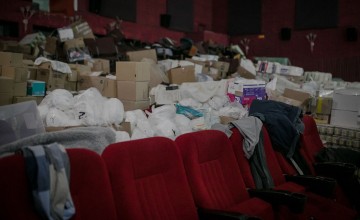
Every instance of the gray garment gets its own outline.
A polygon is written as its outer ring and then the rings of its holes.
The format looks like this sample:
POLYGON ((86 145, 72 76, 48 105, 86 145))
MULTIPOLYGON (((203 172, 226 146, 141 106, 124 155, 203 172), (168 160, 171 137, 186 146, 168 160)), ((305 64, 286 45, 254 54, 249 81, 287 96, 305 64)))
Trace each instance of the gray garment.
POLYGON ((256 117, 252 116, 248 116, 250 117, 245 117, 238 120, 232 121, 231 124, 235 126, 240 132, 244 138, 243 148, 246 158, 248 159, 253 155, 255 148, 255 147, 258 143, 259 139, 259 137, 262 127, 263 124, 261 120, 256 117))
POLYGON ((78 127, 74 128, 70 128, 65 130, 53 132, 49 132, 38 134, 21 139, 11 143, 0 146, 0 157, 12 154, 17 151, 27 146, 42 145, 50 144, 56 142, 62 145, 66 148, 86 148, 94 151, 101 154, 104 149, 110 144, 114 143, 116 141, 115 132, 111 128, 103 127, 78 127))
POLYGON ((230 129, 229 125, 225 125, 220 123, 216 123, 212 125, 211 128, 211 129, 216 130, 222 131, 222 132, 226 134, 228 138, 232 135, 232 131, 230 129))

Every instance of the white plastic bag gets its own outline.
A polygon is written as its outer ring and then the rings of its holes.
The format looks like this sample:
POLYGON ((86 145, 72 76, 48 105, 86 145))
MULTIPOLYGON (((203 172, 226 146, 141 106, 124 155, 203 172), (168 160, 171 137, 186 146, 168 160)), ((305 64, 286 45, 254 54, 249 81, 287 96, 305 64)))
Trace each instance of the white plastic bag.
POLYGON ((106 124, 110 125, 113 124, 118 125, 123 121, 124 117, 124 108, 123 104, 119 99, 115 98, 111 98, 104 101, 103 112, 103 118, 106 124))

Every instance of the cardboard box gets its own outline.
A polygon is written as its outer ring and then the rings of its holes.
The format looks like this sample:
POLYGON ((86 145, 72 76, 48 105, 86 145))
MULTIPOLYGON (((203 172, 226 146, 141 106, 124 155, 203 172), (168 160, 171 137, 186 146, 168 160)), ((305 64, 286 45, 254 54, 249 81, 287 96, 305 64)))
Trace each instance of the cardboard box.
POLYGON ((14 83, 13 96, 26 96, 27 94, 27 82, 23 82, 19 83, 14 83))
POLYGON ((83 40, 83 38, 76 38, 74 39, 68 40, 64 42, 64 46, 63 46, 65 51, 68 51, 69 49, 76 48, 85 48, 85 44, 83 40))
POLYGON ((14 93, 0 93, 0 106, 12 104, 13 94, 14 93))
POLYGON ((150 64, 146 62, 136 62, 118 61, 120 62, 116 62, 116 79, 120 81, 150 81, 150 64))
POLYGON ((22 66, 23 54, 19 53, 4 52, 0 52, 0 65, 5 66, 22 66))
POLYGON ((332 109, 339 110, 355 111, 359 111, 360 109, 360 89, 353 89, 349 88, 347 89, 343 89, 335 90, 333 96, 333 100, 332 109))
POLYGON ((138 109, 144 110, 149 108, 149 100, 141 101, 135 101, 119 100, 123 103, 124 107, 124 111, 130 111, 138 109))
POLYGON ((142 61, 143 58, 146 58, 154 60, 155 63, 157 63, 157 57, 156 50, 154 49, 148 49, 150 50, 133 51, 131 51, 127 52, 127 56, 128 56, 130 61, 135 61, 139 62, 142 61))
POLYGON ((332 125, 344 127, 355 128, 360 128, 360 122, 358 119, 359 112, 358 111, 354 111, 340 110, 334 109, 331 111, 331 115, 330 124, 332 125))
POLYGON ((67 81, 72 82, 77 82, 78 78, 78 72, 76 70, 72 70, 72 72, 67 74, 67 81))
POLYGON ((77 82, 75 82, 65 81, 64 83, 64 87, 63 89, 70 91, 77 91, 77 82))
POLYGON ((28 79, 31 80, 36 80, 37 76, 37 72, 38 68, 37 66, 27 66, 28 72, 28 79))
POLYGON ((12 93, 13 91, 14 80, 10 78, 1 76, 0 79, 0 93, 12 93))
MULTIPOLYGON (((87 65, 77 64, 68 64, 72 70, 76 71, 78 74, 79 75, 86 75, 91 73, 92 71, 91 67, 87 65)), ((85 62, 86 64, 86 61, 85 62)))
POLYGON ((102 95, 109 98, 116 98, 117 96, 117 85, 116 80, 98 76, 89 76, 83 75, 79 77, 79 82, 78 80, 77 88, 80 92, 80 90, 85 90, 91 87, 93 87, 97 88, 102 95))
POLYGON ((149 99, 149 91, 148 82, 125 81, 124 81, 117 81, 117 98, 121 100, 138 101, 148 101, 149 99))
POLYGON ((287 88, 285 88, 283 95, 284 97, 292 99, 297 101, 301 104, 299 105, 295 105, 298 106, 303 106, 307 105, 311 98, 311 94, 310 94, 306 92, 299 91, 287 88))
POLYGON ((21 53, 21 49, 19 44, 18 41, 2 41, 1 39, 0 44, 0 51, 9 52, 17 53, 21 53))
MULTIPOLYGON (((32 100, 37 102, 38 106, 40 104, 42 99, 39 99, 37 98, 39 97, 37 97, 33 96, 14 96, 13 99, 13 104, 23 102, 32 101, 32 100)), ((40 97, 38 98, 41 98, 43 97, 40 97)))
POLYGON ((317 100, 314 113, 315 112, 317 114, 323 114, 327 115, 331 114, 332 106, 333 99, 329 97, 318 97, 317 100))
POLYGON ((45 96, 46 86, 45 87, 45 82, 41 81, 33 80, 28 80, 27 85, 27 95, 32 96, 41 96, 41 97, 45 96))
POLYGON ((167 73, 168 77, 171 84, 181 84, 185 82, 196 82, 194 66, 183 66, 185 67, 181 67, 170 69, 167 73))
POLYGON ((97 59, 92 59, 92 62, 86 61, 85 59, 85 65, 89 66, 93 72, 99 72, 110 73, 110 61, 107 59, 103 59, 95 58, 97 59))
POLYGON ((314 119, 317 125, 318 124, 329 124, 330 122, 330 114, 316 114, 315 116, 314 114, 314 119))
POLYGON ((89 25, 86 21, 76 21, 70 25, 73 31, 75 39, 76 38, 83 37, 84 39, 88 38, 95 39, 95 37, 90 26, 89 25))
POLYGON ((229 70, 230 65, 231 64, 227 62, 217 61, 215 62, 214 62, 212 66, 218 70, 219 72, 219 77, 223 79, 227 77, 227 74, 229 70))
POLYGON ((48 37, 46 38, 45 51, 51 55, 55 55, 56 54, 57 46, 57 38, 55 37, 48 37))
POLYGON ((15 82, 26 82, 28 78, 29 73, 27 68, 23 67, 6 66, 2 66, 2 76, 8 77, 14 79, 15 82))
POLYGON ((42 81, 46 83, 46 90, 48 91, 52 91, 56 89, 63 89, 65 88, 65 84, 68 78, 68 74, 59 72, 52 70, 50 63, 42 63, 39 67, 38 71, 37 72, 37 81, 42 81))
POLYGON ((240 76, 247 79, 255 79, 256 77, 257 76, 253 74, 241 66, 239 65, 237 70, 237 74, 238 72, 240 76))

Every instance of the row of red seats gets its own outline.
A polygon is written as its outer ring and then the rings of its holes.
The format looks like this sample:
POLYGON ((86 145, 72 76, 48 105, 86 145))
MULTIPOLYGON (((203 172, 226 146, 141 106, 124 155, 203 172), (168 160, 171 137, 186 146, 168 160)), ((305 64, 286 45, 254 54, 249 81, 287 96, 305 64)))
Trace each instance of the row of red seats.
MULTIPOLYGON (((242 146, 242 137, 239 132, 233 129, 233 134, 230 139, 222 132, 214 130, 208 130, 190 133, 179 136, 175 141, 162 137, 155 137, 113 144, 107 147, 101 156, 86 149, 68 149, 71 170, 70 185, 71 194, 76 208, 76 213, 72 219, 118 219, 133 220, 152 219, 156 220, 161 219, 169 220, 174 219, 253 219, 356 219, 357 213, 353 210, 329 198, 315 194, 307 188, 285 178, 283 170, 278 162, 265 128, 263 128, 264 134, 264 148, 266 152, 266 160, 277 191, 265 190, 256 190, 249 163, 241 152, 242 146)), ((40 219, 33 206, 30 190, 26 179, 24 158, 20 155, 15 155, 0 159, 0 219, 40 219)))

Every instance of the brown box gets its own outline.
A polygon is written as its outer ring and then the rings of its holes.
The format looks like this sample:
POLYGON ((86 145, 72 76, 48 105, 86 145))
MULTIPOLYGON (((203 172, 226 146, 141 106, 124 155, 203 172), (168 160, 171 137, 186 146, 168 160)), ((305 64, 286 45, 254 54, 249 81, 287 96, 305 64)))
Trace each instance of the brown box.
POLYGON ((138 101, 142 101, 149 100, 149 91, 148 82, 125 81, 124 81, 117 81, 117 98, 121 100, 138 101))
POLYGON ((230 63, 227 62, 217 61, 215 62, 214 62, 212 66, 218 70, 219 72, 219 78, 226 78, 228 71, 229 71, 230 63))
POLYGON ((86 61, 86 60, 84 61, 85 65, 89 66, 93 72, 101 71, 105 73, 110 73, 110 61, 107 59, 103 59, 95 58, 97 59, 92 59, 92 62, 86 61))
POLYGON ((146 62, 136 62, 118 61, 120 62, 116 62, 116 79, 122 81, 149 81, 150 79, 150 64, 146 62))
POLYGON ((7 105, 12 104, 13 94, 14 93, 0 93, 0 106, 5 105, 7 105))
POLYGON ((139 109, 144 110, 149 108, 149 100, 141 101, 133 101, 123 100, 119 100, 123 103, 124 107, 124 111, 129 111, 139 109))
POLYGON ((79 78, 77 85, 78 87, 77 86, 78 91, 83 90, 85 90, 91 87, 93 87, 97 88, 102 95, 109 98, 116 98, 117 96, 117 87, 116 80, 107 78, 106 77, 94 76, 81 75, 79 78))
POLYGON ((305 105, 309 102, 311 98, 311 94, 310 94, 306 92, 299 91, 287 88, 285 88, 283 95, 284 96, 288 98, 296 100, 300 102, 302 104, 300 105, 305 105))
POLYGON ((9 78, 13 78, 15 82, 26 82, 28 78, 29 73, 27 68, 23 67, 6 66, 2 66, 2 76, 9 77, 9 78))
POLYGON ((333 99, 330 97, 318 97, 317 99, 315 113, 319 114, 323 114, 327 115, 331 114, 332 106, 333 99))
POLYGON ((0 52, 0 65, 5 66, 22 66, 23 64, 22 62, 23 58, 23 54, 19 53, 4 52, 0 52))
POLYGON ((13 99, 13 104, 21 102, 32 101, 32 100, 37 101, 35 102, 39 105, 41 102, 43 98, 43 97, 28 96, 24 96, 20 97, 14 96, 13 99))
POLYGON ((72 70, 73 70, 77 71, 78 75, 86 75, 92 72, 91 67, 87 65, 77 64, 68 64, 72 70))
POLYGON ((26 96, 27 94, 27 82, 23 82, 19 83, 14 83, 13 96, 26 96))
POLYGON ((52 70, 51 65, 49 62, 45 62, 47 63, 42 63, 39 67, 38 71, 37 72, 37 76, 36 80, 40 81, 44 81, 46 84, 46 90, 48 91, 52 91, 56 89, 65 89, 65 84, 68 78, 68 74, 59 72, 52 70))
POLYGON ((55 37, 48 37, 46 38, 45 51, 48 53, 52 55, 55 55, 56 54, 57 46, 57 38, 55 37))
POLYGON ((183 66, 185 67, 181 67, 170 69, 167 73, 168 77, 171 84, 181 84, 185 82, 196 82, 194 66, 183 66))
POLYGON ((6 77, 2 77, 4 76, 0 77, 0 93, 12 93, 13 91, 14 80, 10 78, 6 77))
POLYGON ((83 37, 85 39, 89 38, 94 39, 95 39, 95 37, 90 26, 89 25, 86 21, 76 21, 70 25, 73 31, 75 38, 83 37))
POLYGON ((157 63, 157 57, 156 50, 154 49, 148 49, 150 50, 133 51, 126 52, 129 58, 130 61, 135 61, 139 62, 142 61, 143 58, 146 58, 154 60, 155 63, 157 63))
POLYGON ((85 46, 85 42, 84 44, 83 38, 77 38, 69 40, 68 40, 64 42, 64 50, 67 51, 70 49, 75 48, 84 48, 85 46))
POLYGON ((256 77, 256 76, 241 66, 239 64, 237 71, 241 77, 248 79, 255 79, 256 77))

